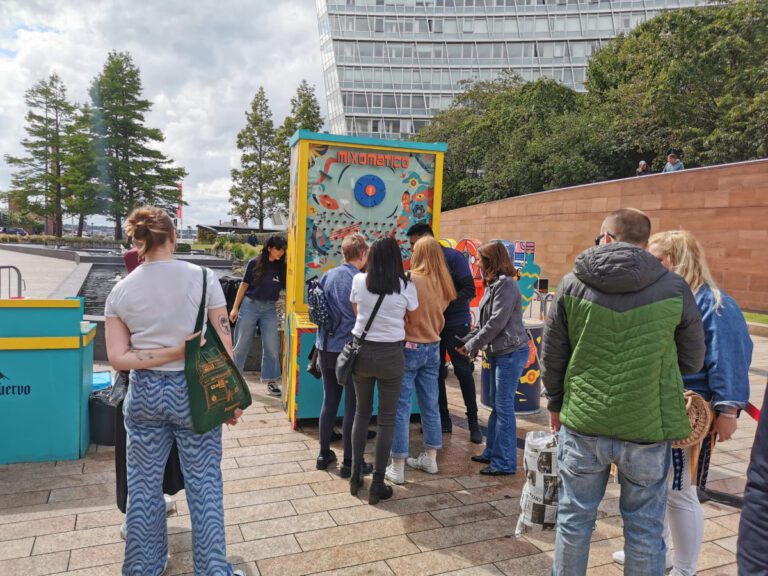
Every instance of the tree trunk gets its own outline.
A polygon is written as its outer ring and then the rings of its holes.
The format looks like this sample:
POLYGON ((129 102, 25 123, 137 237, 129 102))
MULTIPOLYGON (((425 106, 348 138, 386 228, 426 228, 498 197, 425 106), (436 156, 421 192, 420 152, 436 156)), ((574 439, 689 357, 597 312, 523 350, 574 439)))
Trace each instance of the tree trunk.
POLYGON ((84 227, 85 222, 85 218, 84 214, 80 214, 79 216, 78 223, 77 237, 82 239, 84 227))
POLYGON ((122 240, 122 233, 121 218, 121 214, 114 214, 115 221, 115 225, 114 234, 115 240, 122 240))

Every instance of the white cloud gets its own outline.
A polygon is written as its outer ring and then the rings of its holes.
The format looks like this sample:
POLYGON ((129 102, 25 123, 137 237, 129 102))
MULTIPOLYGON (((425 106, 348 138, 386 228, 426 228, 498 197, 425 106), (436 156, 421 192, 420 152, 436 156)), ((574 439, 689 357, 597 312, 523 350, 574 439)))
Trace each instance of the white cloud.
MULTIPOLYGON (((184 182, 185 198, 191 205, 185 209, 184 226, 227 218, 230 169, 237 164, 236 134, 245 124, 245 112, 259 86, 264 86, 277 124, 289 110, 289 101, 302 78, 314 85, 325 115, 325 103, 315 5, 314 0, 165 0, 159 3, 152 0, 3 0, 0 4, 0 156, 21 154, 20 140, 24 137, 24 91, 54 71, 61 76, 73 101, 88 102, 88 88, 93 77, 100 73, 109 50, 128 51, 141 71, 145 97, 154 104, 146 123, 162 130, 166 138, 160 149, 190 173, 184 182)), ((0 190, 9 187, 11 172, 0 158, 0 190)))

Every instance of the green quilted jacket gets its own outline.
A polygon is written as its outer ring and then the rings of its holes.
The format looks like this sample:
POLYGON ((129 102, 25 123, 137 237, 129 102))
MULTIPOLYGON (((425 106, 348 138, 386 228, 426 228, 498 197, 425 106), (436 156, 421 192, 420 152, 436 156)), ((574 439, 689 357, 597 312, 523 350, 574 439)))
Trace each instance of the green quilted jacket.
POLYGON ((573 272, 561 281, 548 316, 542 350, 543 380, 549 400, 548 410, 559 413, 562 424, 579 433, 639 442, 654 442, 686 438, 691 432, 684 405, 682 374, 696 373, 703 366, 705 350, 704 332, 694 298, 686 282, 679 276, 664 269, 653 256, 641 248, 625 243, 613 243, 588 249, 577 258, 573 272))

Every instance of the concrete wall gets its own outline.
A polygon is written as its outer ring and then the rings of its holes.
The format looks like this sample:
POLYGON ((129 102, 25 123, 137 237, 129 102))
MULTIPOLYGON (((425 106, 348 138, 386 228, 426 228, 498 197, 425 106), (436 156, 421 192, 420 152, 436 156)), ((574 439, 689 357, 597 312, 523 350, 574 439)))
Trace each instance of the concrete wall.
POLYGON ((440 236, 448 238, 531 240, 536 241, 536 261, 543 267, 542 276, 550 279, 550 290, 571 269, 574 259, 584 249, 593 245, 604 216, 611 211, 623 207, 634 207, 645 211, 652 220, 653 231, 687 229, 694 233, 704 246, 710 267, 716 280, 745 310, 768 311, 768 159, 581 186, 556 190, 472 206, 442 213, 440 236))

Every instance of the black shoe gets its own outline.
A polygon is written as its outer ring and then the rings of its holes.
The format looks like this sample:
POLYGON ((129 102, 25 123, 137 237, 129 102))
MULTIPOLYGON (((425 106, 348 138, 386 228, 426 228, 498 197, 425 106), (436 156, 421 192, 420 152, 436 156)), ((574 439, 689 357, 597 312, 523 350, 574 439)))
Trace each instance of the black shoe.
POLYGON ((331 443, 335 443, 341 441, 343 437, 341 433, 340 433, 335 430, 334 429, 331 435, 330 440, 331 443))
POLYGON ((393 493, 392 487, 384 483, 383 474, 375 473, 373 481, 369 490, 369 504, 373 505, 377 504, 380 500, 386 500, 392 497, 393 493))
POLYGON ((468 426, 470 433, 470 442, 477 444, 481 444, 483 441, 483 436, 479 426, 477 414, 471 414, 467 413, 468 426))
POLYGON ((316 470, 326 470, 329 465, 337 461, 336 454, 330 449, 327 456, 323 456, 322 453, 317 457, 316 464, 316 470))
MULTIPOLYGON (((351 465, 347 464, 343 464, 339 469, 339 477, 346 479, 351 477, 352 469, 351 465)), ((369 463, 363 462, 362 469, 362 475, 366 476, 371 474, 373 470, 373 465, 369 463)))
POLYGON ((481 455, 476 455, 478 456, 472 456, 471 459, 472 461, 485 464, 490 464, 490 461, 491 462, 489 458, 486 458, 481 455))
POLYGON ((441 416, 441 425, 442 433, 452 433, 452 422, 449 415, 445 415, 447 416, 441 416))
POLYGON ((499 476, 514 475, 514 472, 508 472, 492 469, 491 466, 486 466, 480 470, 480 474, 484 475, 495 476, 499 476))
POLYGON ((362 472, 363 464, 361 463, 355 463, 352 468, 350 476, 350 495, 357 496, 358 491, 363 484, 362 472))
POLYGON ((377 432, 374 430, 368 430, 367 435, 367 440, 371 440, 377 437, 377 432))

